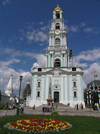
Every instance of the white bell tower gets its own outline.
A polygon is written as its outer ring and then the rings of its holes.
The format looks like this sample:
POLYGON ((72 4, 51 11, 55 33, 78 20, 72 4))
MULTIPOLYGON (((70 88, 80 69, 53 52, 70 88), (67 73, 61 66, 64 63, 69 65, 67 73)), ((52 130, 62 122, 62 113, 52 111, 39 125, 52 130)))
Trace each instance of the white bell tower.
POLYGON ((63 12, 59 6, 57 5, 58 6, 54 9, 53 14, 53 18, 51 22, 51 28, 49 32, 49 44, 47 52, 46 50, 47 62, 47 67, 69 67, 69 50, 67 48, 67 41, 66 36, 67 38, 67 33, 65 28, 64 25, 63 12))

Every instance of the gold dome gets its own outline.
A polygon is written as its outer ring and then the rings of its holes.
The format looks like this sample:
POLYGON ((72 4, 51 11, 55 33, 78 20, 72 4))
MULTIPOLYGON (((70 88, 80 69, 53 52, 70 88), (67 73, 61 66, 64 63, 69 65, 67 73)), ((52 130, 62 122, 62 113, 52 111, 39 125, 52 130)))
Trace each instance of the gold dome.
POLYGON ((94 77, 97 77, 97 74, 95 72, 94 77))
POLYGON ((56 11, 57 12, 61 11, 62 14, 63 12, 59 6, 58 4, 57 6, 54 10, 53 13, 56 11))

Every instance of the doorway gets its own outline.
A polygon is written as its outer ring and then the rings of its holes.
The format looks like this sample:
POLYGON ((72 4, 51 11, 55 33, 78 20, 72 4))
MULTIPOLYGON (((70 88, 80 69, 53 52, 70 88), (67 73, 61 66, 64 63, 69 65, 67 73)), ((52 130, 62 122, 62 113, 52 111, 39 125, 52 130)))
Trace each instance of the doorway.
POLYGON ((54 92, 54 102, 59 102, 59 92, 54 92))

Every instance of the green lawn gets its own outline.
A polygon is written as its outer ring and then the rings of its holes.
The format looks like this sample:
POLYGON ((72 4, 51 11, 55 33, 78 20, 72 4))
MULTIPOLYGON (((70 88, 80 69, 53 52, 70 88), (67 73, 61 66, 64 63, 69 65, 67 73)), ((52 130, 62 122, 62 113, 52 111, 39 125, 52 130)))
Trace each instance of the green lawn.
MULTIPOLYGON (((4 128, 4 127, 2 126, 8 122, 15 121, 21 119, 37 118, 44 118, 51 119, 49 118, 54 119, 60 120, 62 121, 66 121, 73 125, 74 126, 70 129, 66 131, 55 133, 56 134, 100 134, 100 118, 93 117, 73 116, 53 116, 49 115, 51 116, 47 115, 20 115, 18 116, 14 116, 10 117, 12 116, 1 118, 0 119, 0 134, 24 134, 24 133, 16 131, 9 130, 4 128)), ((26 132, 25 134, 27 134, 26 132)), ((50 134, 49 132, 48 134, 50 134)))

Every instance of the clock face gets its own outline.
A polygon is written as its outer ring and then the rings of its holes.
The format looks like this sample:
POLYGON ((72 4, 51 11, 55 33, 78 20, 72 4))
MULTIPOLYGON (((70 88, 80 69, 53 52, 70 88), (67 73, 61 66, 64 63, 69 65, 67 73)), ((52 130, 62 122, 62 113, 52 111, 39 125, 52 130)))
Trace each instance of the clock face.
POLYGON ((55 33, 58 34, 60 33, 60 30, 56 30, 55 33))

